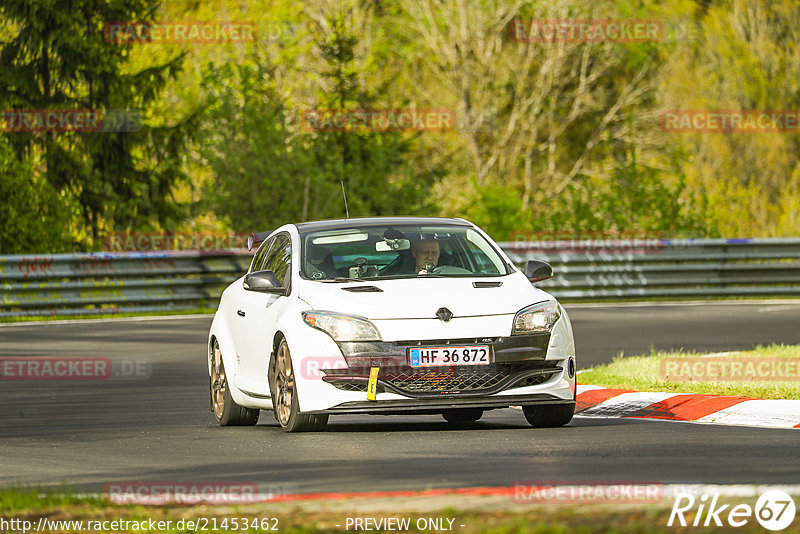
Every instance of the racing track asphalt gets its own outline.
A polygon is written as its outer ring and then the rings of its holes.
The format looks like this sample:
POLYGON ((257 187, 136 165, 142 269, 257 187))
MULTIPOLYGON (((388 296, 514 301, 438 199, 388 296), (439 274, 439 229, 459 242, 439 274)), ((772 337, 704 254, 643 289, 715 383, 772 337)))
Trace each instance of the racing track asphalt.
MULTIPOLYGON (((718 426, 644 420, 577 418, 565 429, 530 429, 519 410, 494 410, 469 429, 451 429, 437 416, 333 416, 327 433, 285 435, 270 414, 264 411, 255 428, 217 428, 208 409, 208 386, 203 354, 210 317, 0 326, 0 357, 61 356, 97 356, 110 358, 117 365, 124 360, 152 361, 152 376, 126 380, 68 381, 0 381, 0 487, 14 484, 73 487, 98 491, 113 481, 249 481, 268 488, 273 484, 293 492, 399 490, 436 487, 507 486, 516 481, 630 481, 672 483, 800 483, 799 431, 718 426)), ((771 342, 800 343, 800 302, 567 306, 575 327, 580 368, 611 359, 619 350, 631 354, 665 348, 682 348, 709 351, 746 348, 771 342)))

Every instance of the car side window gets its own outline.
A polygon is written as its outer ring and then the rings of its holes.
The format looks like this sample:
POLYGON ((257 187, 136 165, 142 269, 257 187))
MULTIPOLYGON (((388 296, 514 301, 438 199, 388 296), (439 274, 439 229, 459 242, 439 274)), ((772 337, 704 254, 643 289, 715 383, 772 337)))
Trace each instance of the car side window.
POLYGON ((266 257, 265 265, 259 270, 271 270, 277 277, 283 287, 287 286, 289 281, 288 274, 290 269, 291 259, 291 241, 289 235, 277 235, 266 257))
POLYGON ((254 260, 252 264, 252 268, 251 272, 256 272, 264 269, 265 262, 267 256, 270 249, 271 244, 274 242, 275 238, 270 238, 261 245, 257 251, 255 255, 254 260))
POLYGON ((463 240, 467 253, 471 258, 475 265, 475 272, 497 274, 501 274, 499 268, 486 254, 481 245, 486 246, 485 243, 477 242, 469 239, 470 235, 468 232, 467 237, 468 238, 463 240))

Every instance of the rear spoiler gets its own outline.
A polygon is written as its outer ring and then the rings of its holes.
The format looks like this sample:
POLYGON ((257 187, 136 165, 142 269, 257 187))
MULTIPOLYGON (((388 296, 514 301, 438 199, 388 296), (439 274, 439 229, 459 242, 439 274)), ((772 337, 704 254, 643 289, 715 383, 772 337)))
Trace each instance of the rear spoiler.
POLYGON ((265 231, 258 233, 252 233, 248 236, 247 241, 247 247, 248 251, 252 251, 253 247, 261 243, 266 240, 273 231, 265 231))

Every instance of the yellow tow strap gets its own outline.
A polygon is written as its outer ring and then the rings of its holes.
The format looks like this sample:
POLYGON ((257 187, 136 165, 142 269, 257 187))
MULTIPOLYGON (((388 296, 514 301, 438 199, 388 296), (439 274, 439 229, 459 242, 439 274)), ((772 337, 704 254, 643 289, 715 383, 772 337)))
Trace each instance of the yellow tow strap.
POLYGON ((379 371, 379 367, 372 367, 370 371, 367 393, 367 400, 372 401, 376 401, 377 388, 377 384, 379 371))

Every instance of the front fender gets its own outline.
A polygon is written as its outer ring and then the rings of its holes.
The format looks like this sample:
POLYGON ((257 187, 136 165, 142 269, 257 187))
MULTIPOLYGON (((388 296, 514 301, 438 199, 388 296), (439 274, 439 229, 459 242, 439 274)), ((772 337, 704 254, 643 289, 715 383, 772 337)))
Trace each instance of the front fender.
POLYGON ((211 369, 213 353, 212 354, 213 340, 216 339, 219 344, 222 354, 223 362, 225 366, 226 373, 233 375, 236 371, 235 352, 233 341, 227 322, 222 314, 218 310, 213 318, 209 333, 207 349, 207 370, 210 377, 211 369))
POLYGON ((546 359, 551 360, 562 360, 565 362, 564 367, 563 379, 569 386, 574 394, 576 390, 576 375, 570 376, 567 371, 567 362, 570 358, 574 360, 576 355, 575 350, 574 336, 571 322, 565 309, 559 305, 562 313, 561 317, 556 323, 551 334, 546 359))
POLYGON ((283 315, 278 324, 278 328, 286 340, 290 351, 297 389, 300 411, 305 412, 326 409, 342 401, 339 397, 344 396, 348 400, 362 400, 364 395, 344 392, 337 389, 321 380, 321 373, 317 372, 318 368, 347 367, 346 361, 337 345, 330 336, 319 330, 312 328, 304 322, 301 315, 302 311, 312 309, 303 301, 297 301, 294 306, 283 315))

